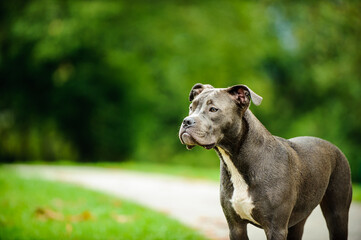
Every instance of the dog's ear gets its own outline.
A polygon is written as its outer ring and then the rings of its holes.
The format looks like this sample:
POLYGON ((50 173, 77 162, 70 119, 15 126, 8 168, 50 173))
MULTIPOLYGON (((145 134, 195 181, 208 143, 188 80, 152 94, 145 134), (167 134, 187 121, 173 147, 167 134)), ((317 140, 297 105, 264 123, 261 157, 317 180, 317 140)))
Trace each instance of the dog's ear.
POLYGON ((204 84, 198 83, 194 85, 191 90, 189 96, 189 101, 193 101, 195 97, 199 95, 203 90, 208 89, 213 89, 214 87, 208 84, 202 85, 204 84))
POLYGON ((261 104, 263 98, 255 93, 249 88, 245 85, 236 85, 226 89, 226 90, 232 97, 236 102, 238 105, 243 106, 249 106, 251 100, 256 106, 257 106, 261 104))

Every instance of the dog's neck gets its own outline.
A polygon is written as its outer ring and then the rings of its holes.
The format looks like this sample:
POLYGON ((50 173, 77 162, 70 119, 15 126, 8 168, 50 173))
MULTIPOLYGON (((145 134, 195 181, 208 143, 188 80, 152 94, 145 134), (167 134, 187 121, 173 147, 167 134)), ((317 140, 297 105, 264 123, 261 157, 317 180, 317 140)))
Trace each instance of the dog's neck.
POLYGON ((249 167, 257 161, 262 161, 265 159, 259 157, 261 153, 265 154, 268 150, 273 148, 274 144, 277 144, 276 139, 271 134, 253 114, 250 110, 246 110, 237 129, 241 129, 236 133, 237 126, 233 128, 233 134, 228 134, 226 137, 227 141, 221 141, 221 144, 217 145, 215 149, 221 161, 224 161, 222 153, 227 154, 234 165, 242 175, 247 183, 251 185, 252 177, 257 173, 249 167))
POLYGON ((274 137, 272 135, 254 115, 249 109, 247 109, 238 123, 235 123, 233 127, 230 131, 225 134, 224 140, 220 142, 217 147, 222 148, 234 161, 240 156, 242 151, 251 151, 252 148, 255 151, 259 150, 259 148, 264 147, 267 142, 274 141, 274 137))

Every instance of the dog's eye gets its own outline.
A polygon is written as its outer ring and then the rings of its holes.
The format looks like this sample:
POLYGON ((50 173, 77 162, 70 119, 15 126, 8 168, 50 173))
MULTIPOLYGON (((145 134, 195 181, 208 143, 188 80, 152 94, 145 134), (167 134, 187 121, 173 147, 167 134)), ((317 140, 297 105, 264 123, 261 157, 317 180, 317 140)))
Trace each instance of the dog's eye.
POLYGON ((192 106, 191 107, 190 105, 189 110, 192 110, 192 106))
POLYGON ((213 107, 212 107, 208 110, 211 112, 217 112, 219 110, 217 108, 213 107))

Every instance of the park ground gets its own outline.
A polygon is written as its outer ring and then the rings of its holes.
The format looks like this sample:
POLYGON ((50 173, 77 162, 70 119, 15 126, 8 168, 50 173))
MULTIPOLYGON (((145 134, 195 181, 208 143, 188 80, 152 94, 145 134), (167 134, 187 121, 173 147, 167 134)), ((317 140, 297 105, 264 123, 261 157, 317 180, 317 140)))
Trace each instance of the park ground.
MULTIPOLYGON (((209 170, 207 175, 201 171, 199 175, 194 168, 180 167, 172 169, 168 166, 157 166, 139 167, 139 171, 133 171, 137 168, 136 164, 127 164, 122 166, 128 170, 121 169, 111 165, 106 167, 72 166, 19 165, 8 166, 4 167, 17 175, 31 179, 35 177, 53 181, 65 182, 102 192, 122 200, 127 199, 162 213, 159 217, 155 217, 158 221, 152 225, 142 224, 126 228, 136 232, 132 239, 144 238, 143 234, 150 232, 160 223, 164 221, 163 231, 158 232, 160 239, 172 239, 165 234, 173 232, 172 227, 178 226, 179 222, 185 225, 184 229, 194 229, 210 239, 228 239, 228 230, 219 202, 219 190, 216 171, 209 170), (163 172, 172 172, 172 176, 163 172)), ((308 220, 306 225, 304 239, 327 239, 327 227, 318 207, 308 220)), ((350 213, 350 239, 358 239, 361 233, 357 225, 361 220, 361 205, 353 202, 350 213)), ((135 222, 133 214, 114 213, 115 209, 122 209, 108 202, 110 209, 103 209, 103 219, 117 219, 127 224, 137 222, 140 215, 139 211, 135 222), (108 211, 108 216, 104 213, 108 211)), ((91 209, 100 209, 95 202, 87 209, 70 217, 83 219, 94 218, 91 209)), ((203 238, 190 230, 184 231, 185 235, 173 234, 174 239, 201 239, 203 238)), ((265 239, 263 231, 254 227, 250 226, 248 230, 251 239, 265 239)), ((34 214, 49 214, 49 208, 43 206, 37 207, 34 214)), ((70 220, 65 227, 65 234, 73 233, 73 224, 70 220)), ((115 228, 109 221, 102 231, 115 228)), ((359 197, 359 188, 355 187, 355 198, 359 197)), ((46 193, 51 195, 56 196, 56 189, 46 193)), ((6 217, 2 216, 1 221, 6 222, 6 217)), ((53 203, 59 200, 52 198, 53 203)), ((2 173, 8 172, 3 168, 2 173)), ((39 192, 39 188, 32 191, 39 192)), ((74 231, 74 235, 81 233, 74 231)), ((144 214, 145 218, 150 215, 144 214)))

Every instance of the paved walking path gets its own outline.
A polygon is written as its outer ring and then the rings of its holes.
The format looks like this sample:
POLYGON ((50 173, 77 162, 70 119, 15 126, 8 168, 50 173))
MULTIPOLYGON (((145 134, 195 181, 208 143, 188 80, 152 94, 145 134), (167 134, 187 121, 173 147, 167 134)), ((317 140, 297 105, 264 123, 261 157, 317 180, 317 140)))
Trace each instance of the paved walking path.
MULTIPOLYGON (((52 166, 14 165, 13 167, 22 174, 29 176, 36 176, 52 180, 68 182, 72 183, 133 201, 156 210, 163 212, 189 226, 198 230, 211 239, 219 240, 228 239, 228 228, 220 206, 219 197, 219 187, 218 183, 207 181, 189 179, 178 177, 144 173, 114 169, 92 167, 66 166, 52 166)), ((328 234, 325 222, 319 208, 316 208, 307 221, 303 239, 308 240, 319 240, 328 239, 328 234)), ((350 210, 349 240, 361 240, 361 205, 353 203, 350 210)), ((250 240, 261 240, 266 239, 264 231, 249 224, 248 231, 250 240)))

